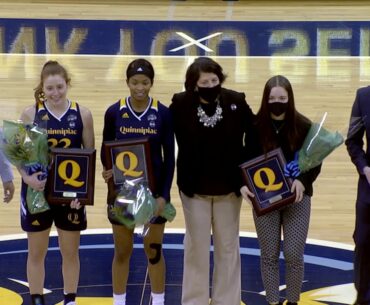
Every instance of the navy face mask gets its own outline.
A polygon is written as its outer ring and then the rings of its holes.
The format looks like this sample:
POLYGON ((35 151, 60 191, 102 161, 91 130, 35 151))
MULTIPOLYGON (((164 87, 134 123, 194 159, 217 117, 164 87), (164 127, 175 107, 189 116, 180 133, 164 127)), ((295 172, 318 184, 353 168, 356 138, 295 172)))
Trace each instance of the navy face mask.
POLYGON ((221 89, 221 84, 219 84, 213 87, 198 87, 198 93, 201 98, 210 103, 213 103, 216 99, 220 93, 221 89))
POLYGON ((268 106, 270 112, 276 116, 280 116, 281 114, 285 113, 288 107, 288 103, 275 102, 273 103, 269 103, 268 106))

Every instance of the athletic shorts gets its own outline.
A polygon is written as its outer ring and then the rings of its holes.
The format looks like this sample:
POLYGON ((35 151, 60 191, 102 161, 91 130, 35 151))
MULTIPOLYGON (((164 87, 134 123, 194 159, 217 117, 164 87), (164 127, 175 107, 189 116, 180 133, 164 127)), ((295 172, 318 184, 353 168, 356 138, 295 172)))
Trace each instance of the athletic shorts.
POLYGON ((85 230, 87 226, 86 211, 85 207, 78 209, 71 209, 69 205, 49 205, 50 209, 44 212, 35 214, 30 214, 27 208, 26 209, 23 204, 21 207, 21 223, 22 229, 26 232, 38 232, 43 231, 50 228, 54 222, 56 227, 63 230, 70 231, 80 231, 85 230))

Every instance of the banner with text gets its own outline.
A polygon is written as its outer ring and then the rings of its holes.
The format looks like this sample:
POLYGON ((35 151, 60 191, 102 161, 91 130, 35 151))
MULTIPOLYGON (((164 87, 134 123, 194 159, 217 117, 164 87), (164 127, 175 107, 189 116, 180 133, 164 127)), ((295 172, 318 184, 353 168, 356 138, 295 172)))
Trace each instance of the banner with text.
POLYGON ((37 19, 8 19, 0 18, 0 53, 61 54, 137 55, 196 56, 344 56, 370 56, 370 21, 337 22, 333 21, 307 22, 256 22, 252 21, 242 22, 215 21, 211 22, 193 21, 118 21, 96 20, 59 20, 37 19))

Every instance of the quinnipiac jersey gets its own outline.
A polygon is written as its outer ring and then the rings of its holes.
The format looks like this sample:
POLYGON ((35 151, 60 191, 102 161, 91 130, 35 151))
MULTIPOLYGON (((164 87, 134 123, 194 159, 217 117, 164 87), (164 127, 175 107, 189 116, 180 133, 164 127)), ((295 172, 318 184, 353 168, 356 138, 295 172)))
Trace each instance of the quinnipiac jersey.
POLYGON ((116 140, 125 139, 145 137, 149 137, 153 140, 159 141, 160 135, 160 125, 159 102, 151 98, 148 106, 146 110, 139 114, 134 111, 130 105, 129 98, 125 98, 127 99, 122 99, 114 105, 118 106, 117 103, 119 103, 119 109, 116 113, 115 128, 115 136, 116 140))
POLYGON ((79 106, 76 102, 69 101, 69 106, 65 113, 59 118, 55 117, 52 112, 49 111, 44 103, 38 103, 36 108, 36 112, 34 122, 36 124, 47 129, 48 138, 48 142, 50 147, 66 148, 82 148, 82 139, 83 125, 81 116, 79 106))
MULTIPOLYGON (((48 143, 50 147, 67 148, 82 148, 82 141, 83 125, 79 105, 75 102, 69 101, 69 106, 62 116, 58 118, 51 112, 43 102, 37 102, 34 123, 47 130, 48 138, 48 143)), ((29 232, 33 232, 42 231, 51 227, 54 220, 56 226, 61 229, 71 231, 79 231, 85 229, 87 224, 85 206, 78 210, 69 208, 69 205, 57 205, 49 204, 50 209, 44 212, 35 214, 31 214, 28 209, 26 200, 27 190, 27 186, 22 179, 21 202, 21 224, 24 231, 29 232)))
MULTIPOLYGON (((139 113, 135 112, 130 104, 130 97, 118 101, 109 107, 105 113, 103 137, 103 142, 108 141, 132 139, 139 139, 145 137, 149 137, 150 149, 150 156, 152 164, 155 188, 151 190, 154 196, 161 196, 170 201, 170 190, 172 182, 174 169, 174 136, 171 117, 168 108, 153 98, 149 98, 148 106, 143 112, 139 113)), ((115 194, 108 194, 108 204, 113 204, 115 199, 115 194)), ((101 160, 105 162, 104 151, 102 148, 102 156, 101 160)))

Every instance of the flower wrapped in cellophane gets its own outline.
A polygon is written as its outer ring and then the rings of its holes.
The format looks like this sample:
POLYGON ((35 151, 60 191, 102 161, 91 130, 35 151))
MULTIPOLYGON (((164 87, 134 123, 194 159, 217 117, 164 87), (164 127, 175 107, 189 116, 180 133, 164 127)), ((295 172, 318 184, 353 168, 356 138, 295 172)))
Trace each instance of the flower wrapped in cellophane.
MULTIPOLYGON (((127 180, 126 179, 118 194, 111 212, 113 217, 122 224, 131 229, 135 228, 139 230, 140 235, 145 236, 147 233, 151 223, 156 220, 157 201, 153 196, 149 188, 146 184, 142 177, 137 179, 127 180)), ((167 219, 168 221, 172 221, 176 215, 176 210, 172 204, 169 201, 165 206, 164 210, 161 212, 160 216, 167 219)))
POLYGON ((323 160, 332 152, 344 142, 344 137, 339 131, 331 132, 323 127, 327 114, 326 112, 319 123, 313 122, 308 132, 301 148, 295 155, 295 159, 287 164, 285 167, 285 176, 295 178, 322 163, 323 160))
MULTIPOLYGON (((31 175, 37 172, 42 172, 42 174, 38 176, 38 179, 43 180, 47 177, 49 158, 49 151, 46 130, 38 126, 31 124, 25 124, 21 121, 17 121, 3 120, 3 135, 0 144, 2 150, 7 158, 13 165, 26 171, 27 174, 31 175)), ((37 191, 28 186, 26 195, 27 207, 31 214, 39 213, 48 210, 49 206, 42 191, 37 191)))

